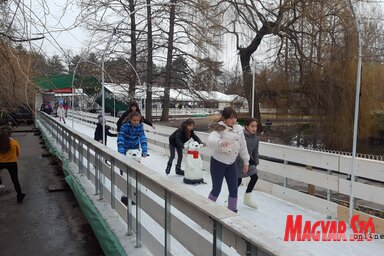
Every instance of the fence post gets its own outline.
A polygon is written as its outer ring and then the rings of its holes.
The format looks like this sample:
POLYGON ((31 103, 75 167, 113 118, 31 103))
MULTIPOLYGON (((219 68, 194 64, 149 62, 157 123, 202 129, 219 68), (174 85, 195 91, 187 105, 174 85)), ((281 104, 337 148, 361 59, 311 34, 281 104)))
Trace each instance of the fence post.
MULTIPOLYGON (((288 178, 286 177, 284 177, 283 184, 284 187, 287 187, 288 185, 288 178)), ((286 160, 284 160, 284 165, 288 165, 288 161, 286 160)))
POLYGON ((164 255, 169 256, 167 255, 171 255, 171 230, 171 194, 169 191, 165 190, 165 215, 164 232, 165 230, 165 239, 164 243, 165 247, 164 246, 165 251, 164 255))
POLYGON ((83 146, 82 142, 79 137, 77 147, 78 157, 78 161, 77 163, 79 171, 78 173, 81 174, 82 172, 82 159, 83 161, 82 152, 83 146))
POLYGON ((142 246, 141 231, 141 175, 136 172, 136 246, 134 247, 139 248, 142 246))
POLYGON ((99 193, 99 184, 98 180, 99 172, 99 163, 100 165, 99 158, 100 156, 97 150, 95 148, 95 178, 94 182, 95 186, 95 195, 98 195, 99 193))
MULTIPOLYGON (((315 186, 311 184, 308 184, 308 194, 311 195, 315 195, 315 186)), ((307 165, 306 168, 308 171, 312 171, 312 166, 307 165)))
POLYGON ((87 178, 89 181, 90 177, 90 155, 91 157, 90 150, 90 145, 91 144, 87 143, 87 178))
MULTIPOLYGON (((330 189, 327 189, 327 201, 331 201, 331 193, 332 193, 330 189)), ((332 170, 328 169, 327 168, 327 173, 328 175, 332 175, 332 170)), ((331 219, 332 217, 333 216, 327 215, 327 219, 331 219)))
POLYGON ((98 176, 98 180, 99 196, 99 200, 102 200, 103 198, 103 188, 104 190, 103 181, 103 171, 104 167, 103 158, 101 153, 99 150, 99 163, 98 176))
POLYGON ((220 256, 222 251, 222 224, 220 224, 217 220, 213 220, 213 256, 220 256))
POLYGON ((246 256, 256 256, 258 255, 258 251, 257 247, 256 247, 249 242, 247 240, 246 245, 246 256))
POLYGON ((114 158, 111 157, 110 160, 111 165, 110 166, 111 184, 111 205, 112 209, 115 209, 115 170, 114 172, 115 166, 115 162, 114 158))
POLYGON ((127 205, 127 235, 130 236, 133 234, 133 224, 132 205, 132 172, 130 168, 128 166, 127 171, 127 189, 126 193, 128 202, 127 205))

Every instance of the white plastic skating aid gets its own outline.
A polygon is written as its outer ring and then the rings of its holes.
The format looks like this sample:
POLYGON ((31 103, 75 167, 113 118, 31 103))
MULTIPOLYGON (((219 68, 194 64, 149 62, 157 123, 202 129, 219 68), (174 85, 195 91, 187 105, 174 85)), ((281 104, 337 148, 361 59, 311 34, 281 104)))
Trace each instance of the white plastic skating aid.
POLYGON ((187 184, 193 184, 204 183, 202 168, 202 162, 199 150, 203 145, 195 141, 191 141, 188 145, 187 157, 186 161, 185 170, 185 175, 183 181, 187 184))
POLYGON ((139 149, 130 149, 128 150, 126 155, 134 160, 137 160, 135 161, 140 162, 142 157, 141 152, 139 149))

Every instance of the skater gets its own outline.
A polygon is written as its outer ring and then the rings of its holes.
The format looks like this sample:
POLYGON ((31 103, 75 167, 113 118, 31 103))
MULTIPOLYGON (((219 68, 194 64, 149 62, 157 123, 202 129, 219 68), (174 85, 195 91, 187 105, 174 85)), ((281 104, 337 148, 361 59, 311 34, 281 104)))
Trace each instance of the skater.
MULTIPOLYGON (((95 140, 100 142, 101 144, 103 141, 103 122, 105 121, 101 114, 96 118, 98 118, 98 122, 94 133, 94 138, 95 140)), ((110 127, 107 125, 105 125, 105 139, 104 144, 107 145, 107 136, 113 137, 117 137, 117 134, 113 133, 110 132, 110 127)))
POLYGON ((137 149, 141 146, 142 157, 148 157, 147 150, 147 139, 144 131, 143 124, 140 122, 142 117, 138 112, 135 111, 130 113, 126 119, 121 127, 120 131, 117 136, 117 140, 118 152, 122 154, 126 155, 126 152, 130 149, 137 149))
POLYGON ((242 178, 247 177, 251 177, 247 187, 246 191, 244 195, 243 203, 248 206, 257 209, 256 203, 252 197, 252 192, 255 186, 258 179, 257 171, 257 166, 259 163, 259 154, 258 150, 259 146, 259 141, 256 135, 257 129, 257 120, 254 118, 249 118, 245 121, 244 132, 245 139, 247 146, 248 151, 250 158, 249 163, 249 167, 247 172, 242 172, 242 167, 244 163, 238 155, 236 162, 238 170, 238 185, 239 187, 242 181, 242 178))
POLYGON ((41 106, 40 111, 47 113, 49 115, 51 114, 52 110, 48 103, 49 102, 44 101, 42 105, 41 106))
MULTIPOLYGON (((147 139, 144 130, 142 122, 141 124, 142 117, 139 112, 133 111, 127 116, 122 125, 117 137, 118 152, 122 154, 126 155, 127 151, 131 149, 139 149, 141 146, 141 153, 144 158, 148 156, 147 149, 147 139)), ((121 198, 121 200, 126 206, 128 203, 128 199, 124 194, 121 198)), ((120 174, 123 175, 123 173, 120 169, 120 174)), ((132 204, 136 204, 133 201, 132 204)))
POLYGON ((141 112, 138 105, 136 101, 132 101, 129 105, 128 109, 123 114, 119 119, 117 122, 117 132, 119 132, 124 121, 130 113, 134 111, 138 112, 141 116, 141 118, 140 123, 144 123, 150 126, 154 129, 155 129, 153 123, 145 119, 141 114, 141 112))
POLYGON ((248 170, 249 157, 242 127, 236 123, 237 121, 237 114, 231 107, 225 107, 222 112, 222 116, 219 122, 212 124, 211 128, 212 130, 208 137, 208 145, 212 150, 212 154, 210 162, 210 170, 212 181, 212 189, 208 197, 211 201, 216 201, 221 191, 223 180, 225 178, 229 190, 228 203, 228 208, 234 212, 237 212, 238 181, 236 164, 235 160, 239 154, 245 164, 243 166, 242 170, 245 174, 248 170))
POLYGON ((65 120, 65 109, 64 109, 62 104, 61 103, 57 109, 57 116, 59 117, 59 121, 61 121, 62 120, 64 124, 66 123, 65 120))
POLYGON ((171 169, 173 160, 175 157, 175 150, 177 151, 178 157, 176 167, 176 174, 180 175, 184 175, 184 170, 181 169, 181 164, 183 156, 182 149, 184 148, 184 144, 191 138, 199 143, 204 145, 203 143, 197 135, 196 136, 193 129, 195 124, 192 119, 188 119, 184 121, 178 129, 170 135, 169 140, 169 145, 170 155, 165 172, 168 175, 171 169))
POLYGON ((18 178, 18 171, 17 158, 19 157, 20 147, 18 142, 14 139, 10 137, 11 131, 7 126, 1 126, 0 129, 0 169, 7 169, 10 175, 13 184, 17 194, 17 203, 21 203, 26 195, 22 192, 20 184, 18 178))

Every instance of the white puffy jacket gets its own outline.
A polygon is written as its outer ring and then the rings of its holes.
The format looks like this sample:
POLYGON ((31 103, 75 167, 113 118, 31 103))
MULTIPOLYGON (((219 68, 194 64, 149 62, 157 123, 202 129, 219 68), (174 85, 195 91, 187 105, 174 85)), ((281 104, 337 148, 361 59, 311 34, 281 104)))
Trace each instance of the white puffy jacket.
POLYGON ((59 106, 57 110, 57 116, 60 117, 65 117, 65 109, 64 108, 59 106))
POLYGON ((209 134, 207 143, 208 147, 212 149, 212 157, 218 161, 229 165, 235 162, 238 155, 239 155, 245 163, 248 163, 250 158, 248 152, 242 126, 237 124, 232 127, 228 126, 222 121, 214 124, 211 127, 213 131, 209 134), (230 146, 226 147, 222 146, 222 142, 228 142, 230 146))

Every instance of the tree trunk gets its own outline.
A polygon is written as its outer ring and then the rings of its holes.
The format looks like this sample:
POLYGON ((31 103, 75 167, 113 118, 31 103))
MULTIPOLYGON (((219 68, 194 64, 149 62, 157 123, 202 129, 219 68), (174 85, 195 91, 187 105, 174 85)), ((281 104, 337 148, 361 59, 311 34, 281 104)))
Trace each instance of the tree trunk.
POLYGON ((135 7, 135 1, 133 0, 129 0, 129 6, 131 25, 131 32, 130 36, 131 44, 131 53, 130 62, 132 66, 133 70, 133 74, 131 80, 130 78, 128 93, 128 98, 131 100, 135 99, 134 98, 136 87, 137 78, 136 75, 137 74, 136 70, 137 62, 136 64, 137 54, 137 47, 136 34, 136 30, 135 13, 134 15, 135 7))
POLYGON ((168 121, 169 119, 169 115, 170 93, 170 88, 171 76, 172 68, 173 46, 174 33, 175 19, 175 8, 176 0, 171 0, 170 3, 171 7, 170 8, 170 21, 169 26, 168 41, 167 58, 165 74, 164 94, 163 103, 163 107, 162 112, 161 121, 168 121))
POLYGON ((152 20, 151 16, 152 16, 151 8, 150 3, 151 5, 151 0, 146 0, 147 6, 147 22, 148 30, 147 39, 148 47, 147 66, 147 70, 146 91, 146 119, 152 121, 152 87, 153 67, 153 48, 152 27, 152 20))
MULTIPOLYGON (((273 23, 265 23, 256 35, 256 36, 252 41, 250 45, 245 48, 239 48, 239 52, 243 75, 244 91, 248 101, 249 113, 251 113, 252 103, 252 75, 250 65, 250 59, 251 55, 255 52, 260 44, 263 37, 268 34, 271 33, 272 29, 275 24, 273 23)), ((258 98, 255 89, 254 114, 255 117, 258 121, 258 131, 261 132, 263 131, 260 111, 259 104, 259 98, 258 98)))

